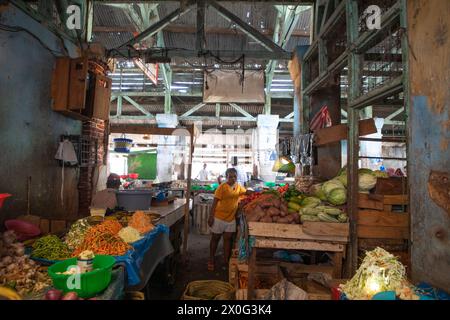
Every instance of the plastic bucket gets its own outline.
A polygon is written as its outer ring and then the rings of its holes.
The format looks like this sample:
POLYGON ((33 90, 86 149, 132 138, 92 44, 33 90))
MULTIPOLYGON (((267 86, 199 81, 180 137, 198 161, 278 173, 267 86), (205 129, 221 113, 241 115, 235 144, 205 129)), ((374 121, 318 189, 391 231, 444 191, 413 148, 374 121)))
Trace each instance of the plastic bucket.
POLYGON ((123 190, 119 191, 116 191, 117 201, 119 207, 123 207, 126 211, 144 210, 148 210, 151 206, 152 197, 154 192, 147 190, 123 190))

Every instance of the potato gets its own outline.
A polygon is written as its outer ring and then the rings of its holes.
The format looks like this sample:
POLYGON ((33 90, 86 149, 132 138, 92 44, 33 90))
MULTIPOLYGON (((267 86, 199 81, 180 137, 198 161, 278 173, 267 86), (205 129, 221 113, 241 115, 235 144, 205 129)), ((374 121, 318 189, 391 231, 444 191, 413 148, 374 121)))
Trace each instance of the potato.
POLYGON ((267 212, 270 216, 276 216, 280 215, 280 210, 274 207, 272 207, 268 209, 267 212))
POLYGON ((273 203, 270 201, 266 201, 262 202, 258 205, 262 208, 269 208, 273 206, 273 203))
POLYGON ((288 208, 286 204, 284 203, 283 202, 280 206, 280 211, 287 212, 288 212, 288 208))
POLYGON ((301 223, 300 222, 300 215, 299 214, 295 214, 294 217, 294 222, 297 224, 301 223))
POLYGON ((290 223, 293 221, 294 221, 294 217, 291 213, 291 215, 286 216, 286 218, 289 224, 290 223))
POLYGON ((265 212, 261 207, 257 206, 256 207, 253 211, 254 212, 261 218, 265 215, 265 212))
POLYGON ((276 200, 272 201, 272 206, 278 208, 279 208, 281 204, 281 200, 279 199, 274 199, 276 200))
POLYGON ((250 222, 256 222, 260 220, 260 217, 258 213, 253 212, 253 213, 248 214, 246 217, 247 221, 250 222))
POLYGON ((286 217, 289 213, 286 211, 280 211, 280 216, 282 217, 286 217))
POLYGON ((273 222, 277 222, 279 220, 280 216, 273 216, 272 219, 273 222))
POLYGON ((268 216, 266 216, 264 217, 258 221, 268 223, 274 222, 272 220, 272 217, 268 216))
POLYGON ((287 224, 289 223, 289 219, 286 217, 282 217, 278 219, 277 222, 278 223, 282 223, 287 224))

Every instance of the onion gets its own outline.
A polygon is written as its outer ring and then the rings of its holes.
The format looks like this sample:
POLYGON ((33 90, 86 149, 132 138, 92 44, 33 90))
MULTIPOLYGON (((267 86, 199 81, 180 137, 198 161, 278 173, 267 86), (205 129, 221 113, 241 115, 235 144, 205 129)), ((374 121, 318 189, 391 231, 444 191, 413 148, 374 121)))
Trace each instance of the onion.
POLYGON ((2 264, 6 266, 12 263, 13 261, 12 257, 10 256, 5 256, 2 260, 2 264))
POLYGON ((62 291, 56 289, 52 289, 48 291, 47 292, 45 295, 45 299, 48 300, 60 300, 62 296, 62 291))
POLYGON ((69 292, 61 299, 64 300, 78 300, 78 296, 76 292, 69 292))

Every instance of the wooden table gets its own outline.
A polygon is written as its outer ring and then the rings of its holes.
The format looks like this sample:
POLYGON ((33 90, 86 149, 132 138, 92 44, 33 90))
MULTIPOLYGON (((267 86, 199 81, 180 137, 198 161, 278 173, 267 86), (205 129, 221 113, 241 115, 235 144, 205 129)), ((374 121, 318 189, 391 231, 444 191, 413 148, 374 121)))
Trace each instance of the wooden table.
POLYGON ((346 246, 349 240, 349 223, 306 222, 302 225, 292 224, 264 223, 258 222, 249 222, 249 236, 255 236, 255 241, 252 250, 249 262, 248 283, 248 293, 247 295, 249 300, 254 298, 255 272, 257 252, 264 249, 306 250, 331 252, 333 254, 334 274, 334 278, 341 278, 342 274, 342 259, 345 258, 346 246))

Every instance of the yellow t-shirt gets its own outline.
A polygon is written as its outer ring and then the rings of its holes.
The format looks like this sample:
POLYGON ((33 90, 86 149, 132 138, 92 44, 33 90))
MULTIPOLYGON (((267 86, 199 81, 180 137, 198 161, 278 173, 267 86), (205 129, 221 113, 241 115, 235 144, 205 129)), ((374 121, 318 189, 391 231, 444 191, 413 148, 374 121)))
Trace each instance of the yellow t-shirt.
POLYGON ((245 194, 246 190, 245 188, 237 183, 233 186, 231 186, 225 182, 220 185, 215 192, 215 196, 218 200, 214 214, 216 218, 229 222, 233 221, 235 219, 235 215, 238 208, 239 197, 244 194, 245 194))

